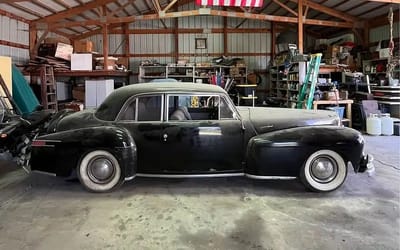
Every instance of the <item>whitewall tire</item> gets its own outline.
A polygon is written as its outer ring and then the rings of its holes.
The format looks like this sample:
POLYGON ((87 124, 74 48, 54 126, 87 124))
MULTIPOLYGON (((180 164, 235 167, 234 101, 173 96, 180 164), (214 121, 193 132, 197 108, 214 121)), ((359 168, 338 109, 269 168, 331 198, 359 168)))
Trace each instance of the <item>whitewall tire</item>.
POLYGON ((95 192, 107 192, 120 185, 123 181, 122 172, 118 160, 110 153, 106 151, 102 150, 96 150, 90 152, 84 156, 79 165, 77 170, 77 174, 80 181, 83 186, 90 191, 95 192))
POLYGON ((347 166, 345 162, 341 156, 337 153, 331 150, 319 150, 310 155, 301 169, 300 176, 301 181, 305 186, 313 191, 322 192, 327 192, 335 190, 343 184, 346 178, 347 174, 347 166))

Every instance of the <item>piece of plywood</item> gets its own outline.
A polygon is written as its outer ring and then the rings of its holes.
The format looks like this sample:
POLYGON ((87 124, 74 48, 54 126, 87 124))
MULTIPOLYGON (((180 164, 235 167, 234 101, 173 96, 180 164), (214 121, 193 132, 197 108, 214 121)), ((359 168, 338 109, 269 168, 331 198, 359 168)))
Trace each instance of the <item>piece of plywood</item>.
MULTIPOLYGON (((2 77, 5 82, 8 89, 11 94, 12 92, 12 61, 11 57, 8 57, 0 56, 0 73, 2 77)), ((4 96, 4 94, 5 93, 1 92, 1 95, 4 96)), ((2 91, 1 89, 0 91, 2 91)))

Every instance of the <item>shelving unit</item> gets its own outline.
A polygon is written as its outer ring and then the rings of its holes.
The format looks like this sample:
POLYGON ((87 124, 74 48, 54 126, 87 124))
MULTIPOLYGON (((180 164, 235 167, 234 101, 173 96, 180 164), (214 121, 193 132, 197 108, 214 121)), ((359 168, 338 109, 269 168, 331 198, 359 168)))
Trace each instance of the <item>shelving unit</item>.
MULTIPOLYGON (((363 61, 363 69, 364 73, 370 77, 371 89, 373 95, 375 100, 377 100, 381 107, 380 108, 386 112, 390 112, 391 116, 394 117, 400 118, 400 86, 394 86, 386 76, 386 70, 387 58, 380 58, 382 59, 366 60, 363 61)), ((397 65, 393 72, 392 78, 399 80, 400 78, 400 72, 399 65, 397 65)))
POLYGON ((296 106, 299 90, 301 85, 304 80, 305 74, 306 62, 300 63, 294 63, 290 66, 289 70, 285 71, 285 65, 272 66, 270 70, 271 82, 271 92, 275 99, 281 101, 281 106, 286 107, 295 108, 296 106))
POLYGON ((228 66, 218 65, 204 66, 182 65, 143 65, 139 67, 139 82, 148 82, 154 79, 160 79, 173 78, 179 81, 198 83, 211 83, 213 76, 219 76, 225 81, 229 78, 234 79, 235 85, 242 84, 247 84, 247 66, 228 66))

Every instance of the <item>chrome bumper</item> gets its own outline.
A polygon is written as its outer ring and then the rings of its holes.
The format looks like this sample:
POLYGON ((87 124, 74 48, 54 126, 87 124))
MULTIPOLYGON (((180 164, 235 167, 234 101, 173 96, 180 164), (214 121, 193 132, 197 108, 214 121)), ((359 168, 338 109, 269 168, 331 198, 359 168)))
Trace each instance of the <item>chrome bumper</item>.
POLYGON ((360 162, 360 165, 359 172, 365 172, 369 175, 367 176, 373 176, 375 173, 375 167, 373 161, 374 161, 374 157, 372 155, 368 154, 364 154, 360 162))

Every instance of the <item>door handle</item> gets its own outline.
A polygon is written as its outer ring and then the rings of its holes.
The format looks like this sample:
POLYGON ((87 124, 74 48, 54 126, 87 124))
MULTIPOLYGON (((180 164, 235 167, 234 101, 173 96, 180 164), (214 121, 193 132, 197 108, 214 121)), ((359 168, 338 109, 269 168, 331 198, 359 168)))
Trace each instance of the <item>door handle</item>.
POLYGON ((166 134, 163 134, 163 141, 166 142, 168 137, 168 134, 164 133, 166 134))

